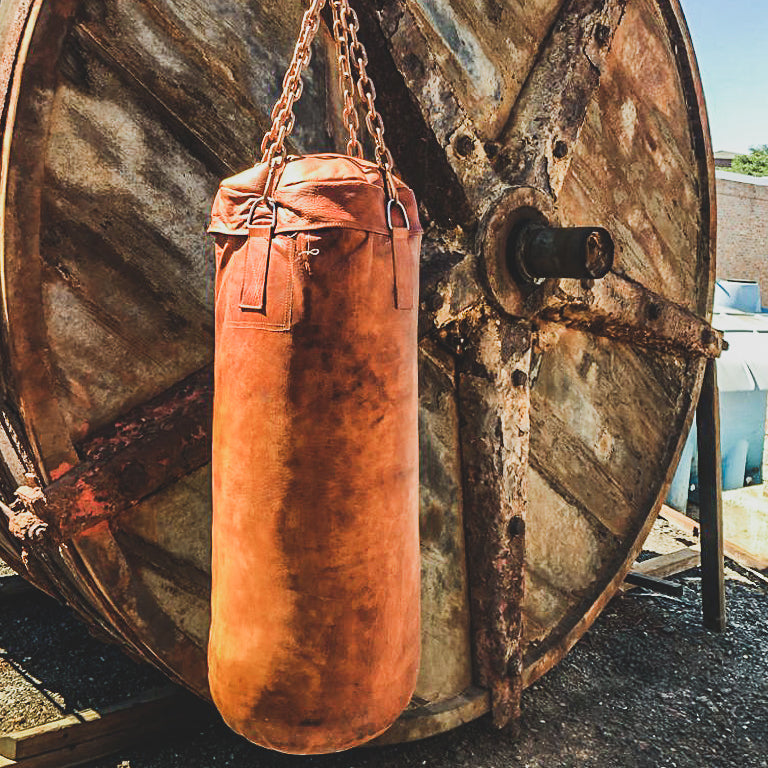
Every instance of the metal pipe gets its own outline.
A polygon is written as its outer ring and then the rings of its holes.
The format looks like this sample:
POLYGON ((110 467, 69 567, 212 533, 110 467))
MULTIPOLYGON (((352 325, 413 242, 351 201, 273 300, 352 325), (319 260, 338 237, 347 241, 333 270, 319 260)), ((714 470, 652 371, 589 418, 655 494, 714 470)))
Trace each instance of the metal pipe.
POLYGON ((509 268, 516 276, 526 282, 536 282, 549 278, 599 279, 606 275, 613 265, 614 243, 609 231, 600 227, 550 227, 530 220, 514 231, 508 242, 507 257, 509 268))

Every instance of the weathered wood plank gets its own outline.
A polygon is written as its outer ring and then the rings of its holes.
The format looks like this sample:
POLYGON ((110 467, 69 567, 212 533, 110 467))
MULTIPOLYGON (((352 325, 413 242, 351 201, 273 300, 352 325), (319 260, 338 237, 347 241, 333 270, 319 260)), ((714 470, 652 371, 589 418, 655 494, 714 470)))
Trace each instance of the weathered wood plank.
MULTIPOLYGON (((726 539, 723 543, 723 551, 725 556, 746 567, 761 570, 768 569, 768 559, 751 552, 737 544, 726 539)), ((696 536, 700 536, 701 526, 699 522, 676 510, 666 505, 662 505, 660 515, 669 522, 686 532, 696 536)))
POLYGON ((422 739, 459 726, 475 719, 488 712, 490 705, 490 697, 488 691, 474 686, 471 686, 457 695, 437 702, 423 704, 413 701, 399 719, 383 734, 370 742, 369 746, 393 744, 422 739))
POLYGON ((616 245, 615 270, 661 295, 704 317, 714 261, 709 223, 711 202, 700 180, 705 176, 694 148, 701 130, 699 119, 689 122, 681 118, 687 113, 684 68, 660 7, 669 4, 640 0, 629 3, 602 71, 600 85, 588 111, 558 202, 561 218, 573 225, 600 225, 610 230, 616 245))
MULTIPOLYGON (((169 122, 164 113, 171 115, 178 128, 195 139, 203 153, 213 154, 230 172, 216 171, 227 176, 253 163, 263 134, 270 124, 269 115, 291 55, 303 13, 299 4, 236 3, 219 0, 203 4, 163 0, 132 2, 83 2, 84 10, 73 33, 80 46, 150 94, 155 103, 153 109, 160 122, 169 122)), ((296 109, 299 117, 292 140, 292 150, 321 151, 331 147, 324 123, 309 117, 326 111, 326 72, 322 46, 318 46, 308 71, 304 94, 296 109)))
POLYGON ((595 587, 595 581, 621 553, 621 539, 601 524, 584 508, 570 503, 557 492, 532 465, 528 477, 528 500, 526 524, 526 588, 523 600, 523 609, 527 617, 526 640, 531 641, 539 631, 543 621, 545 626, 555 625, 595 587))
POLYGON ((137 739, 151 739, 192 727, 197 723, 205 709, 201 702, 179 689, 169 687, 146 693, 100 711, 87 709, 46 724, 0 736, 0 766, 17 766, 21 768, 66 768, 108 755, 122 748, 136 744, 137 739))
MULTIPOLYGON (((561 5, 560 0, 538 0, 515 5, 505 2, 491 2, 484 4, 485 14, 478 14, 476 5, 470 0, 456 0, 449 4, 419 0, 410 6, 426 38, 429 48, 444 78, 450 82, 453 90, 466 113, 470 115, 481 139, 496 139, 515 105, 526 77, 539 53, 541 43, 554 21, 561 5)), ((388 7, 384 12, 395 15, 388 7)), ((414 69, 412 62, 407 69, 414 69)))
POLYGON ((129 730, 134 739, 142 731, 163 730, 174 722, 182 721, 190 708, 191 695, 171 686, 148 692, 102 710, 84 709, 51 722, 14 732, 0 735, 0 755, 17 760, 50 752, 108 735, 114 736, 129 730))
POLYGON ((679 379, 691 376, 684 362, 673 356, 635 350, 616 340, 603 340, 575 330, 545 329, 538 335, 541 354, 532 388, 532 418, 531 459, 534 466, 561 495, 586 510, 616 535, 627 536, 644 516, 658 490, 670 451, 670 421, 686 418, 679 379))
MULTIPOLYGON (((680 573, 700 565, 700 548, 691 546, 682 548, 673 552, 661 555, 636 563, 631 571, 644 575, 663 578, 680 573)), ((635 585, 625 582, 621 588, 622 593, 635 589, 635 585)))
POLYGON ((52 105, 52 95, 49 85, 56 68, 56 53, 65 34, 69 13, 64 8, 59 16, 39 0, 31 5, 19 40, 4 104, 5 115, 0 183, 0 263, 2 267, 3 313, 16 410, 25 413, 26 437, 43 479, 55 478, 77 464, 78 460, 61 411, 52 391, 53 383, 46 356, 47 344, 44 320, 39 310, 42 300, 42 266, 39 256, 38 237, 44 173, 45 132, 40 132, 52 105), (25 87, 37 94, 31 102, 21 98, 22 80, 25 87), (23 251, 23 258, 14 258, 23 251))
POLYGON ((433 343, 425 342, 419 350, 419 369, 420 517, 422 636, 420 671, 414 696, 432 702, 456 696, 470 686, 472 677, 469 606, 467 602, 467 573, 461 464, 459 449, 459 412, 456 394, 456 371, 453 357, 433 343))

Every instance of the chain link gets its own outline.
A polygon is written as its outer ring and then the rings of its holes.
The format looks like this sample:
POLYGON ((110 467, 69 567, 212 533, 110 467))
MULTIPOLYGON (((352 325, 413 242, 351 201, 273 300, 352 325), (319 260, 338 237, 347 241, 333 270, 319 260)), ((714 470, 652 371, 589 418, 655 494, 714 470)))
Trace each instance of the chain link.
POLYGON ((336 43, 337 59, 339 70, 339 81, 344 100, 343 121, 349 137, 346 149, 348 155, 363 159, 364 155, 362 146, 357 137, 360 127, 359 118, 354 101, 355 92, 354 82, 352 78, 347 31, 342 19, 342 0, 331 0, 331 5, 333 20, 333 35, 336 43))
MULTIPOLYGON (((363 149, 358 137, 360 123, 354 99, 355 89, 365 111, 365 125, 374 143, 376 162, 383 174, 389 199, 399 202, 393 174, 393 159, 384 139, 384 123, 375 105, 376 90, 367 72, 368 58, 364 47, 358 38, 359 21, 356 13, 347 0, 330 0, 333 19, 333 31, 339 69, 339 79, 344 101, 343 119, 349 138, 346 149, 348 155, 363 158, 363 149), (357 76, 356 90, 352 70, 353 63, 357 76)), ((264 198, 268 198, 272 193, 277 170, 285 161, 285 140, 295 125, 293 106, 303 92, 302 74, 311 59, 311 43, 319 27, 320 14, 327 0, 313 0, 303 17, 301 31, 288 70, 284 76, 281 95, 271 112, 272 126, 261 142, 262 162, 269 165, 264 198)))
POLYGON ((384 128, 383 121, 375 106, 376 91, 372 81, 367 73, 368 58, 364 47, 358 38, 359 22, 356 12, 350 5, 348 0, 339 0, 342 10, 342 23, 346 29, 349 41, 349 53, 358 75, 357 88, 359 96, 367 110, 365 118, 366 127, 374 142, 376 162, 383 172, 390 199, 399 200, 393 174, 393 159, 384 139, 384 128))
POLYGON ((264 195, 265 199, 271 195, 277 169, 284 161, 284 142, 295 124, 295 116, 293 112, 293 106, 303 92, 303 83, 301 76, 310 61, 312 52, 311 43, 319 27, 320 13, 327 0, 312 0, 310 6, 303 16, 300 34, 288 69, 283 80, 281 95, 271 113, 272 125, 270 131, 265 134, 261 144, 262 162, 268 165, 268 173, 264 195))

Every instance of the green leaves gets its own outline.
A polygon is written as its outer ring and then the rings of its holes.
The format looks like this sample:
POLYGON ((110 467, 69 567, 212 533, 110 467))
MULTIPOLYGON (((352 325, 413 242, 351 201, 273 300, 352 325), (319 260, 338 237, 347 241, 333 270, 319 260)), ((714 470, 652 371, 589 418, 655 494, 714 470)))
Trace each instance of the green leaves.
POLYGON ((768 176, 768 143, 760 146, 751 147, 749 154, 738 155, 734 158, 731 166, 734 171, 745 174, 755 176, 768 176))

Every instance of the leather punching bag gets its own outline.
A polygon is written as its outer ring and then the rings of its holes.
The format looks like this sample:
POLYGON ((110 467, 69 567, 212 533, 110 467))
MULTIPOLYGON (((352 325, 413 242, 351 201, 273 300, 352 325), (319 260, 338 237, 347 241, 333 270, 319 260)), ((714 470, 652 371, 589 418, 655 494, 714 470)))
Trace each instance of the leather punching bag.
MULTIPOLYGON (((212 620, 209 644, 209 680, 213 699, 228 725, 257 744, 290 753, 324 753, 356 746, 385 730, 408 704, 417 679, 419 656, 419 607, 417 345, 418 262, 421 232, 413 193, 392 175, 388 150, 377 151, 377 164, 349 155, 313 155, 284 158, 280 126, 273 126, 262 147, 266 157, 256 167, 222 182, 214 206, 210 231, 216 235, 216 335, 213 446, 213 505, 212 620)), ((295 58, 317 18, 323 0, 316 0, 306 15, 295 58)), ((335 0, 332 10, 341 30, 353 13, 344 0, 335 0)), ((275 124, 291 111, 276 111, 275 124)), ((353 130, 348 147, 359 147, 353 130)))

